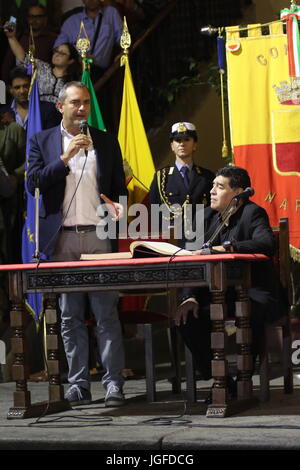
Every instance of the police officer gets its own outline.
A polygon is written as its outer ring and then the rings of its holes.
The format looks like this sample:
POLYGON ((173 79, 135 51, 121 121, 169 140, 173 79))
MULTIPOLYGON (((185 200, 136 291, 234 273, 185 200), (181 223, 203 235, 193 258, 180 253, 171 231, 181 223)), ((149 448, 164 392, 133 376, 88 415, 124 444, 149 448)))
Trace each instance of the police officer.
MULTIPOLYGON (((210 191, 214 177, 214 174, 209 170, 196 165, 193 160, 193 154, 197 147, 197 143, 198 139, 195 125, 188 122, 179 122, 172 125, 170 137, 171 148, 175 155, 175 160, 174 165, 165 167, 157 171, 151 184, 150 191, 150 204, 164 204, 167 210, 162 214, 166 224, 173 228, 179 219, 183 225, 183 234, 187 235, 187 230, 189 230, 189 221, 183 222, 189 213, 190 223, 194 214, 196 204, 204 204, 206 207, 210 202, 210 191), (192 215, 186 210, 188 204, 192 205, 192 215)), ((185 242, 184 236, 177 244, 183 247, 185 242)))

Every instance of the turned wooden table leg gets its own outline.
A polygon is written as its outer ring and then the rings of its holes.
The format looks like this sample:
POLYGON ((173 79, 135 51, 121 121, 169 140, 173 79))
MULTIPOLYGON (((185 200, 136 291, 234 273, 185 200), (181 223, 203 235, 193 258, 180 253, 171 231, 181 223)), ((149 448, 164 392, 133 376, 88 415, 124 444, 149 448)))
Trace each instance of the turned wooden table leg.
POLYGON ((210 312, 212 324, 211 345, 213 354, 212 367, 212 374, 214 381, 212 392, 212 404, 208 406, 207 413, 207 417, 225 417, 248 408, 257 403, 257 399, 252 396, 252 381, 251 376, 252 366, 251 343, 252 339, 250 325, 250 306, 248 298, 248 288, 250 285, 250 264, 245 264, 241 265, 240 276, 235 278, 237 295, 236 307, 237 327, 236 342, 239 349, 237 357, 237 381, 238 395, 237 400, 228 400, 228 392, 226 384, 226 377, 228 374, 228 364, 226 358, 227 346, 226 342, 225 321, 226 316, 225 303, 225 290, 227 286, 224 282, 224 272, 221 265, 216 264, 212 276, 211 287, 212 302, 210 308, 210 312))
POLYGON ((59 349, 59 334, 58 315, 56 309, 56 295, 48 294, 45 300, 45 309, 46 331, 47 362, 49 377, 49 400, 55 402, 59 401, 64 399, 64 392, 62 384, 61 386, 60 372, 59 349))
POLYGON ((11 326, 13 330, 12 345, 12 350, 15 355, 15 359, 12 368, 13 377, 16 382, 16 390, 14 394, 14 406, 8 411, 7 419, 39 417, 45 414, 54 413, 70 409, 70 405, 67 401, 63 399, 63 388, 60 383, 58 345, 58 337, 57 314, 55 308, 55 296, 50 296, 50 298, 46 303, 46 322, 48 323, 47 336, 47 359, 49 374, 49 401, 35 403, 31 403, 30 393, 27 389, 27 379, 29 375, 28 366, 28 359, 26 356, 26 343, 24 329, 26 315, 24 308, 22 278, 21 272, 13 272, 9 274, 10 286, 10 299, 12 303, 11 316, 11 326))
POLYGON ((207 416, 224 416, 226 412, 226 405, 228 398, 226 379, 228 372, 228 363, 226 357, 226 336, 225 327, 226 309, 224 292, 214 292, 212 295, 212 299, 210 307, 210 315, 212 323, 211 341, 212 355, 213 353, 212 364, 212 374, 214 381, 212 388, 212 404, 208 408, 207 416))
POLYGON ((252 332, 250 324, 250 303, 248 299, 248 292, 246 288, 237 289, 236 314, 237 323, 236 342, 238 346, 237 367, 237 383, 238 399, 248 399, 252 397, 252 380, 251 376, 253 367, 253 361, 251 349, 252 336, 252 332))
POLYGON ((24 307, 21 278, 21 274, 19 272, 9 273, 9 284, 10 298, 12 306, 10 313, 10 324, 13 332, 11 341, 12 351, 14 355, 14 361, 12 367, 12 376, 16 383, 16 390, 13 396, 14 402, 13 406, 8 413, 8 418, 13 418, 22 417, 24 411, 31 406, 31 402, 30 391, 27 390, 27 380, 29 376, 28 363, 26 352, 26 341, 24 329, 25 325, 26 315, 24 307))

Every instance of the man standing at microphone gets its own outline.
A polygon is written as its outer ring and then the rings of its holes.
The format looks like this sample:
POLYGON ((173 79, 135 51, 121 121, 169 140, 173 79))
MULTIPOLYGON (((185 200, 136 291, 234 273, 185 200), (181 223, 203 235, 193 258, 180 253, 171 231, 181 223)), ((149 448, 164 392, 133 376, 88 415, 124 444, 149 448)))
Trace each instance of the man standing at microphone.
MULTIPOLYGON (((42 197, 40 209, 40 250, 55 261, 70 261, 79 260, 82 253, 103 253, 111 251, 111 240, 97 238, 96 227, 100 220, 97 209, 102 200, 108 204, 115 221, 122 217, 122 208, 118 202, 119 197, 127 193, 120 149, 116 138, 110 134, 85 125, 90 111, 90 95, 88 89, 81 82, 69 82, 64 86, 59 95, 57 107, 62 115, 62 121, 59 126, 35 134, 31 139, 27 179, 28 189, 33 194, 37 176, 42 197)), ((88 360, 88 333, 83 319, 86 307, 90 308, 95 317, 98 349, 105 372, 102 383, 106 391, 105 406, 119 406, 124 403, 122 370, 124 366, 124 355, 121 330, 117 309, 118 294, 114 292, 92 292, 87 294, 83 293, 61 294, 59 301, 61 312, 61 331, 69 369, 68 378, 70 387, 64 396, 72 406, 91 403, 91 399, 88 360)))

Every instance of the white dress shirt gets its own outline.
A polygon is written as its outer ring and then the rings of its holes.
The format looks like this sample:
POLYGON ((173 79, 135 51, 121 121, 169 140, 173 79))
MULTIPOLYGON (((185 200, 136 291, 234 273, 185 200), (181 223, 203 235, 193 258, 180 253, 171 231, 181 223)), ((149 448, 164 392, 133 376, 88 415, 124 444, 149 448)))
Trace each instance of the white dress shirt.
MULTIPOLYGON (((63 210, 64 226, 87 225, 97 225, 100 219, 97 215, 97 209, 100 203, 100 198, 97 185, 96 176, 97 167, 95 150, 91 147, 86 158, 83 148, 74 157, 69 160, 68 165, 70 171, 66 178, 66 185, 63 206, 63 210)), ((71 140, 74 136, 68 133, 61 123, 61 128, 63 152, 66 150, 71 140)), ((88 136, 90 137, 89 129, 88 136)))

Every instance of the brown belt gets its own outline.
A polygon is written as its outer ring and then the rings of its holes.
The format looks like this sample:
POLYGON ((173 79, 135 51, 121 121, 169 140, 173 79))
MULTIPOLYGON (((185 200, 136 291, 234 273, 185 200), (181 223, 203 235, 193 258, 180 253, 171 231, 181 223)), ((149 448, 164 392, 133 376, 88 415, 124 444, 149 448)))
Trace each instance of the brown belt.
POLYGON ((67 231, 73 231, 78 233, 82 233, 87 232, 96 231, 96 226, 94 225, 77 225, 73 226, 64 226, 63 225, 62 230, 67 231))

